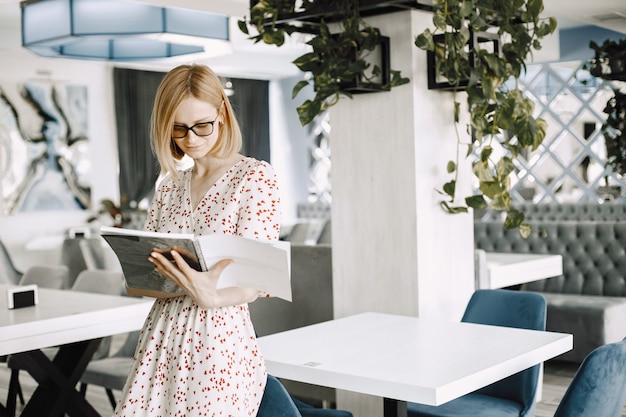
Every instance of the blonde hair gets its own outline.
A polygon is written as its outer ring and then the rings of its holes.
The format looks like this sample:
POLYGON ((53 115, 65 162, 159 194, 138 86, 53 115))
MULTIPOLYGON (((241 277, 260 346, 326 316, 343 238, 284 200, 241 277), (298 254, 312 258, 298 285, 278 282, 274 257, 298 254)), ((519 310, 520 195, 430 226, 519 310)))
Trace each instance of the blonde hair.
POLYGON ((169 173, 177 179, 176 161, 180 160, 184 155, 181 149, 176 145, 171 136, 172 127, 174 123, 174 115, 179 105, 184 99, 192 97, 215 106, 222 121, 219 127, 219 133, 215 146, 210 151, 212 155, 219 157, 227 157, 239 151, 242 145, 242 135, 231 105, 223 88, 221 80, 208 66, 196 64, 187 64, 176 67, 167 73, 158 87, 153 107, 151 122, 151 142, 153 150, 159 162, 163 174, 169 173))

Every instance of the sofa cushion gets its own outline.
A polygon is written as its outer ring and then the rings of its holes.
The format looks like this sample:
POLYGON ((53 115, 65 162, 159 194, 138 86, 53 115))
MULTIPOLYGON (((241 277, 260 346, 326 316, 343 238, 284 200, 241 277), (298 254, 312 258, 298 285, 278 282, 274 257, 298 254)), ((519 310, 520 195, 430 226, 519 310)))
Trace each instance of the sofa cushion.
POLYGON ((626 297, 615 297, 546 293, 542 293, 548 302, 546 330, 551 331, 573 334, 573 349, 555 359, 573 362, 580 362, 594 349, 605 344, 619 341, 626 337, 626 297))

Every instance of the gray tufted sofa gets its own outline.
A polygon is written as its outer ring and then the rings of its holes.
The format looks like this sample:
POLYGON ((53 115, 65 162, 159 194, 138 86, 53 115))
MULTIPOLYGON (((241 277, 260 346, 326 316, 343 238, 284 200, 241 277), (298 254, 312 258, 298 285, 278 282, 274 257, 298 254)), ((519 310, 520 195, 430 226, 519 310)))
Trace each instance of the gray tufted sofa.
MULTIPOLYGON (((541 204, 529 203, 517 203, 513 206, 525 214, 525 219, 530 222, 537 221, 626 221, 626 204, 622 202, 600 204, 594 203, 545 203, 541 204)), ((497 221, 501 216, 501 212, 485 211, 476 211, 475 216, 477 220, 490 221, 497 221)))
POLYGON ((491 252, 549 253, 563 255, 563 276, 556 277, 523 285, 522 290, 537 291, 545 295, 548 303, 547 330, 574 334, 574 350, 559 356, 559 360, 579 362, 597 346, 621 340, 626 336, 626 222, 571 222, 567 221, 531 222, 534 232, 528 239, 522 238, 517 230, 504 230, 501 222, 486 222, 476 221, 474 227, 476 248, 491 252))

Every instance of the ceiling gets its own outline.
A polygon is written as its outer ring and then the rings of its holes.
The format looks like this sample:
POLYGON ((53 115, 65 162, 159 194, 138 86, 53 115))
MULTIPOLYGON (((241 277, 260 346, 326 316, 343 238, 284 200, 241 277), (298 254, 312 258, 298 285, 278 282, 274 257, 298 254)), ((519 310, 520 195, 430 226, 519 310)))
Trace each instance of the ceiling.
MULTIPOLYGON (((181 7, 208 11, 233 16, 231 20, 231 35, 233 54, 209 59, 204 61, 222 75, 246 78, 273 79, 295 76, 300 73, 291 62, 305 51, 306 47, 297 39, 290 39, 287 45, 280 48, 273 46, 253 43, 237 28, 236 21, 248 12, 249 0, 139 0, 160 6, 181 7)), ((560 28, 590 25, 597 26, 626 34, 626 2, 622 0, 596 0, 592 2, 584 0, 544 0, 545 10, 543 16, 556 16, 560 28)), ((21 48, 20 25, 20 0, 0 0, 0 51, 21 48)), ((153 64, 143 66, 153 67, 159 64, 153 64)))

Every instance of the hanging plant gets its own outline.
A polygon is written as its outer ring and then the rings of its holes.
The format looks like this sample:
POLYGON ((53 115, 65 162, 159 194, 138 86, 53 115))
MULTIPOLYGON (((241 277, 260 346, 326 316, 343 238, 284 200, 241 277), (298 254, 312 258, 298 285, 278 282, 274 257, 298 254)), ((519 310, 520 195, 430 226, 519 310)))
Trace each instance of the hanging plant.
POLYGON ((594 41, 590 41, 590 47, 594 52, 594 58, 586 63, 585 67, 593 76, 609 80, 617 80, 626 81, 626 39, 615 41, 607 39, 600 45, 594 41))
MULTIPOLYGON (((239 27, 242 32, 250 35, 249 26, 255 28, 256 34, 250 36, 251 40, 279 46, 283 45, 285 38, 295 32, 310 33, 311 38, 307 43, 313 50, 297 58, 294 63, 301 71, 311 74, 311 78, 296 83, 291 94, 294 99, 305 86, 312 84, 315 98, 306 101, 297 108, 299 119, 303 126, 308 124, 317 116, 338 102, 341 96, 352 98, 353 92, 345 86, 352 85, 355 81, 368 84, 376 83, 385 70, 368 62, 368 56, 376 51, 383 39, 379 29, 368 25, 359 15, 359 4, 357 0, 326 1, 303 1, 301 10, 294 10, 294 1, 286 0, 260 0, 251 6, 249 21, 239 21, 239 27), (314 16, 312 24, 308 24, 303 16, 314 16), (332 33, 330 24, 336 30, 332 33)), ((402 77, 399 71, 389 69, 390 77, 380 85, 379 91, 386 91, 393 87, 408 83, 410 79, 402 77)))
POLYGON ((530 226, 524 222, 524 214, 513 208, 510 193, 510 175, 515 169, 514 159, 524 150, 534 150, 543 142, 547 126, 545 120, 533 117, 534 103, 519 89, 517 80, 525 69, 525 61, 533 51, 541 48, 540 39, 554 32, 556 28, 556 20, 552 18, 543 19, 539 17, 543 9, 543 0, 437 0, 433 18, 434 30, 426 29, 415 40, 415 45, 436 55, 436 74, 446 79, 455 93, 455 108, 454 119, 458 126, 461 109, 456 92, 465 90, 467 94, 466 103, 470 118, 467 128, 472 137, 470 143, 464 143, 457 134, 459 148, 466 147, 465 157, 475 158, 472 162, 473 173, 478 181, 478 193, 465 198, 463 205, 455 205, 457 183, 459 174, 457 160, 448 162, 447 171, 454 177, 443 186, 441 192, 447 198, 440 203, 444 209, 451 213, 467 212, 469 207, 476 209, 489 208, 507 213, 503 226, 508 229, 519 228, 521 233, 526 236, 530 233, 530 226), (474 42, 471 51, 468 45, 474 35, 483 32, 497 33, 502 46, 493 50, 482 47, 481 42, 474 42), (506 153, 502 156, 494 156, 494 143, 499 144, 506 153))
POLYGON ((607 114, 607 119, 602 126, 601 131, 605 138, 605 142, 607 153, 607 158, 606 165, 611 167, 614 172, 622 176, 626 174, 626 94, 621 93, 618 89, 614 89, 614 96, 609 99, 603 111, 607 114))

